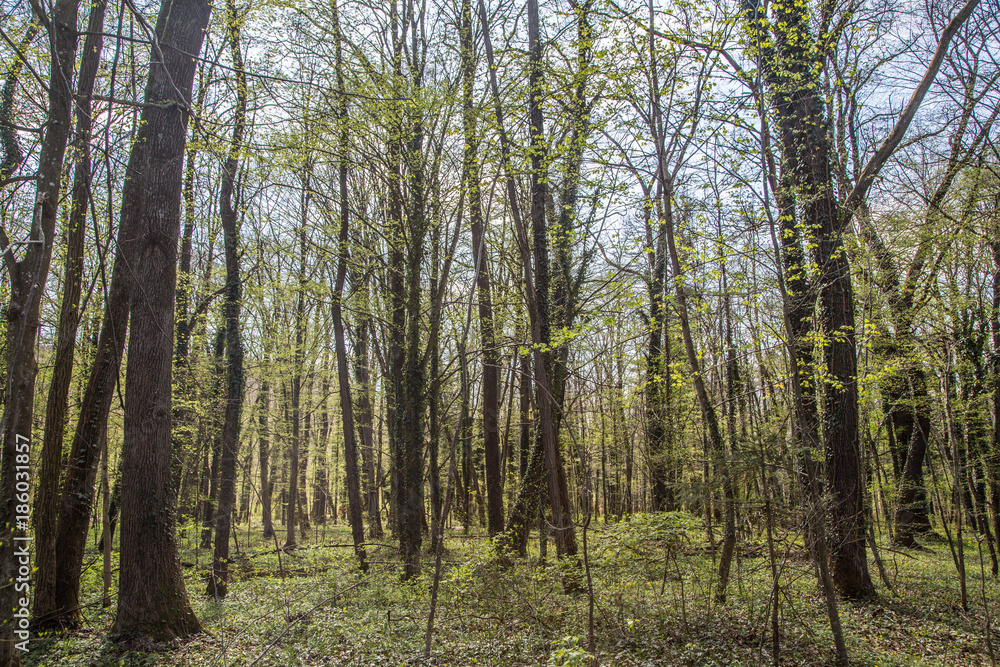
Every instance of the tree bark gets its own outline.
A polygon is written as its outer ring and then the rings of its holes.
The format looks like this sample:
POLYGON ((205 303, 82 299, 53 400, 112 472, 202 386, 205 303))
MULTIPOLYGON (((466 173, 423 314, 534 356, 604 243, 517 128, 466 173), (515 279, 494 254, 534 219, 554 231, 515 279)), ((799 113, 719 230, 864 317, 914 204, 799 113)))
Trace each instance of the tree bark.
MULTIPOLYGON (((1000 241, 994 240, 990 244, 994 264, 992 275, 992 304, 990 316, 993 348, 992 367, 992 384, 993 426, 992 441, 987 463, 987 473, 990 483, 994 525, 993 530, 994 537, 997 541, 997 551, 1000 552, 1000 241)), ((994 228, 1000 233, 999 225, 994 228)))
POLYGON ((165 641, 199 632, 200 625, 188 603, 176 546, 170 424, 176 268, 184 146, 196 55, 200 52, 211 7, 203 0, 163 0, 155 31, 156 37, 140 126, 131 154, 122 203, 123 226, 135 230, 135 235, 125 239, 124 257, 128 260, 135 288, 130 296, 131 326, 125 396, 125 436, 122 452, 122 522, 118 612, 110 636, 135 640, 165 641))
POLYGON ((366 313, 358 324, 357 328, 356 343, 357 349, 355 375, 359 389, 358 404, 359 428, 366 481, 366 503, 369 517, 368 522, 368 534, 371 539, 380 539, 383 535, 380 510, 380 484, 376 473, 373 428, 373 411, 371 401, 371 387, 369 366, 368 345, 371 323, 366 313))
POLYGON ((200 487, 202 502, 201 512, 202 528, 200 548, 209 550, 212 546, 212 538, 215 527, 216 509, 219 498, 220 466, 223 448, 221 415, 224 420, 225 402, 225 372, 226 323, 223 316, 223 321, 216 333, 212 358, 214 366, 211 371, 212 383, 208 399, 212 408, 202 424, 202 438, 205 449, 202 481, 200 487))
POLYGON ((265 360, 262 371, 263 378, 258 395, 258 447, 260 483, 260 494, 262 509, 262 535, 266 540, 274 537, 274 530, 272 516, 272 491, 273 483, 270 476, 270 442, 268 421, 270 402, 270 385, 268 361, 269 356, 265 348, 265 360))
POLYGON ((3 87, 0 91, 0 147, 3 151, 3 157, 0 163, 0 187, 5 185, 7 181, 22 164, 24 157, 19 145, 13 117, 14 109, 14 97, 20 76, 26 62, 26 52, 40 30, 41 23, 33 16, 29 22, 21 39, 16 48, 15 55, 5 74, 3 87))
POLYGON ((285 548, 289 549, 297 547, 296 529, 301 519, 299 515, 299 489, 301 444, 300 421, 300 406, 305 337, 305 323, 306 258, 307 236, 306 227, 309 206, 312 198, 311 185, 311 164, 307 166, 302 182, 301 222, 299 232, 299 248, 298 287, 295 312, 295 341, 293 353, 293 366, 291 384, 291 444, 289 460, 286 532, 285 548))
POLYGON ((535 366, 536 402, 538 413, 536 438, 515 504, 510 511, 504 533, 495 543, 499 551, 513 547, 521 554, 525 554, 529 525, 538 515, 538 505, 547 473, 550 502, 553 506, 553 522, 557 529, 557 544, 560 554, 576 555, 575 533, 560 495, 560 475, 562 471, 555 430, 556 411, 552 404, 554 397, 551 384, 550 353, 543 353, 542 348, 548 348, 549 332, 548 291, 548 233, 545 228, 546 180, 542 168, 543 116, 540 101, 542 78, 542 64, 537 2, 529 2, 529 117, 532 146, 531 189, 532 245, 518 206, 517 187, 511 165, 510 144, 504 126, 485 3, 479 0, 479 16, 482 27, 495 112, 500 135, 501 157, 507 188, 508 202, 518 238, 524 275, 535 366), (533 272, 529 249, 534 245, 535 265, 533 272))
POLYGON ((345 463, 345 474, 348 493, 348 508, 355 553, 362 573, 367 570, 364 542, 363 509, 361 499, 353 409, 350 386, 350 370, 346 347, 342 310, 344 287, 347 272, 350 208, 348 185, 349 166, 348 101, 344 84, 342 40, 337 1, 332 4, 336 58, 336 73, 339 96, 337 111, 337 119, 340 124, 338 171, 340 195, 340 224, 336 280, 331 309, 331 316, 333 321, 344 439, 345 463))
MULTIPOLYGON (((48 276, 54 246, 55 226, 62 185, 62 169, 72 121, 72 77, 76 57, 78 0, 58 0, 46 21, 49 39, 50 68, 47 120, 39 154, 37 192, 25 251, 21 259, 17 259, 5 231, 2 236, 3 263, 10 280, 9 302, 4 310, 6 320, 6 374, 3 392, 2 449, 0 456, 0 542, 4 545, 0 558, 0 608, 8 611, 0 622, 0 666, 19 666, 21 652, 15 648, 15 627, 28 638, 12 611, 21 607, 14 580, 20 575, 21 557, 15 553, 24 544, 28 529, 30 477, 30 445, 32 434, 35 383, 37 372, 36 343, 40 321, 40 306, 48 276)), ((2 110, 4 161, 0 173, 5 179, 22 161, 11 119, 14 89, 21 64, 11 66, 3 92, 2 110)), ((21 45, 26 49, 33 37, 30 27, 21 45)))
MULTIPOLYGON (((782 136, 782 147, 791 182, 797 195, 803 225, 814 232, 814 259, 821 271, 818 278, 821 328, 825 335, 825 357, 828 379, 824 384, 825 392, 822 438, 827 460, 827 484, 832 497, 832 543, 830 551, 833 580, 842 595, 851 598, 871 598, 875 591, 866 564, 864 492, 858 436, 858 399, 853 287, 847 258, 842 242, 847 215, 843 215, 833 190, 828 127, 819 79, 822 68, 815 60, 808 7, 790 2, 774 4, 773 38, 758 39, 757 48, 762 49, 762 63, 782 136)), ((767 22, 757 2, 747 0, 744 5, 749 29, 759 36, 767 33, 767 22)))
MULTIPOLYGON (((419 105, 410 105, 403 114, 403 122, 409 139, 405 145, 404 158, 408 173, 407 189, 409 196, 406 219, 405 300, 405 323, 404 354, 401 393, 397 398, 398 440, 396 444, 396 462, 398 485, 398 518, 400 545, 404 563, 403 579, 407 580, 421 573, 420 550, 422 541, 423 509, 423 415, 426 401, 423 356, 421 349, 421 271, 424 258, 424 242, 429 222, 427 215, 423 113, 419 105)), ((410 5, 405 13, 412 21, 410 29, 414 47, 410 54, 411 94, 418 98, 421 89, 424 63, 417 35, 423 32, 423 14, 416 15, 410 5)))
POLYGON ((67 228, 67 244, 64 274, 64 288, 60 312, 53 373, 47 400, 41 469, 35 507, 36 563, 35 598, 32 624, 38 629, 48 628, 48 616, 56 610, 56 543, 59 491, 69 395, 80 315, 79 308, 82 290, 85 232, 91 182, 91 163, 90 142, 92 126, 91 103, 103 42, 103 30, 106 0, 102 0, 91 7, 88 23, 88 34, 82 54, 77 84, 76 128, 73 142, 76 163, 70 212, 67 228))
POLYGON ((234 71, 236 91, 233 132, 228 155, 224 164, 220 189, 220 216, 223 230, 226 271, 224 314, 226 334, 226 388, 224 406, 224 420, 222 428, 219 491, 212 570, 207 593, 216 598, 226 597, 228 591, 228 574, 229 550, 236 496, 235 485, 243 400, 245 391, 244 352, 240 328, 240 317, 242 306, 242 282, 240 278, 238 200, 236 181, 246 122, 248 90, 241 49, 241 19, 238 15, 234 0, 225 0, 225 19, 234 71))
POLYGON ((314 493, 311 514, 315 523, 321 525, 326 523, 327 503, 330 495, 329 488, 329 470, 328 449, 330 429, 329 408, 330 382, 331 366, 328 345, 324 351, 322 366, 322 380, 320 386, 320 423, 317 456, 313 487, 314 493))
POLYGON ((499 351, 496 346, 493 313, 491 276, 485 244, 485 234, 480 192, 480 167, 477 154, 478 144, 476 111, 473 105, 473 89, 475 70, 475 58, 472 31, 472 15, 471 0, 462 0, 460 30, 463 91, 463 132, 464 136, 463 173, 464 190, 468 198, 475 272, 478 294, 478 313, 483 360, 482 391, 482 406, 489 535, 494 536, 503 530, 502 472, 500 468, 500 438, 498 421, 499 403, 499 351))

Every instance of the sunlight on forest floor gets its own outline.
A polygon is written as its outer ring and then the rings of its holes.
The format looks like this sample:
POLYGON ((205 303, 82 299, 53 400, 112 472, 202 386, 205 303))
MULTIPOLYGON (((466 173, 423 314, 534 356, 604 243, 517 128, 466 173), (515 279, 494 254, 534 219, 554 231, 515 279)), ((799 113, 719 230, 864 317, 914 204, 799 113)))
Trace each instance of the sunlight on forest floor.
MULTIPOLYGON (((179 535, 189 597, 207 632, 157 653, 123 653, 103 640, 115 610, 100 607, 100 559, 91 552, 84 580, 86 629, 67 638, 37 640, 25 663, 31 667, 84 666, 220 665, 226 667, 316 665, 772 665, 769 607, 771 580, 767 545, 749 538, 740 544, 726 606, 714 603, 714 558, 699 530, 672 546, 648 539, 631 523, 598 525, 588 533, 595 595, 596 663, 587 652, 588 594, 564 594, 561 567, 550 544, 548 566, 537 565, 537 538, 530 561, 503 567, 491 559, 487 541, 480 535, 448 534, 431 661, 422 660, 434 558, 424 552, 424 575, 412 584, 400 584, 392 540, 369 546, 370 574, 363 578, 356 569, 348 529, 343 525, 312 528, 306 544, 294 552, 275 553, 275 543, 256 538, 248 548, 246 525, 238 535, 240 550, 233 563, 235 580, 223 605, 205 596, 205 578, 212 552, 197 548, 200 528, 189 524, 179 535)), ((926 551, 882 551, 895 596, 878 580, 879 604, 839 604, 853 664, 871 666, 990 665, 985 636, 984 593, 975 541, 966 544, 970 612, 960 608, 957 578, 947 541, 928 538, 926 551)), ((781 573, 781 665, 833 665, 832 638, 812 564, 800 543, 777 543, 781 573)), ((987 562, 985 588, 995 648, 1000 648, 1000 586, 989 574, 987 562)))

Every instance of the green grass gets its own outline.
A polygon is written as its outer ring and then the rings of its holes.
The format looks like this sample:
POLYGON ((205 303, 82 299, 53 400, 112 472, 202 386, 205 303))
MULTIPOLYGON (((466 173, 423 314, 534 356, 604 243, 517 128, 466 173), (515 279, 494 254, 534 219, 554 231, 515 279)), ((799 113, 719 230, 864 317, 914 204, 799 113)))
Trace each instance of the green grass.
MULTIPOLYGON (((533 558, 504 565, 495 560, 484 538, 448 534, 431 662, 422 659, 434 557, 425 553, 423 577, 401 585, 395 551, 390 545, 369 547, 370 573, 364 577, 355 569, 352 549, 339 546, 351 542, 344 525, 312 530, 304 547, 293 553, 274 553, 274 543, 246 539, 246 526, 239 535, 240 549, 228 598, 220 604, 204 595, 210 551, 196 549, 198 529, 182 530, 181 555, 189 597, 206 633, 155 652, 123 652, 103 639, 115 611, 100 606, 100 561, 90 553, 85 577, 86 629, 67 637, 38 639, 24 664, 50 667, 94 665, 153 666, 179 665, 260 666, 351 665, 497 665, 592 664, 633 666, 660 665, 770 665, 770 564, 766 547, 756 537, 740 543, 725 606, 714 602, 716 580, 713 556, 697 525, 670 528, 641 518, 630 524, 597 526, 588 533, 595 599, 596 664, 587 653, 588 595, 564 592, 563 578, 580 574, 555 561, 552 545, 547 566, 533 558), (645 539, 654 534, 669 541, 645 539)), ((902 553, 882 550, 894 594, 878 580, 879 602, 860 604, 841 601, 840 611, 853 664, 868 666, 988 665, 983 587, 993 623, 993 644, 1000 650, 1000 585, 989 573, 981 580, 976 542, 966 543, 970 611, 960 608, 958 582, 947 541, 927 541, 927 550, 902 553)), ((832 637, 812 564, 801 544, 789 538, 779 544, 781 665, 833 665, 832 637)))

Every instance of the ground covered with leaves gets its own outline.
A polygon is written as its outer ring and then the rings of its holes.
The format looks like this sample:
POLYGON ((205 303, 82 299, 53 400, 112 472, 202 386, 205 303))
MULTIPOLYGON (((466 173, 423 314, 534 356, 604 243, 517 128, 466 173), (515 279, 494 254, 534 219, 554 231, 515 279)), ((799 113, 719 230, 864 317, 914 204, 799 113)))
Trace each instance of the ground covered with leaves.
MULTIPOLYGON (((593 594, 593 647, 589 635, 591 602, 585 568, 556 561, 552 547, 545 563, 538 559, 536 539, 530 559, 497 559, 484 536, 448 532, 430 659, 423 658, 433 570, 433 554, 424 554, 424 576, 403 585, 394 548, 389 540, 367 547, 371 569, 364 575, 357 570, 347 527, 330 525, 312 529, 303 547, 285 552, 241 529, 229 596, 223 602, 204 595, 211 551, 198 548, 198 528, 181 530, 181 554, 189 596, 206 632, 181 643, 157 647, 157 651, 125 650, 104 640, 115 609, 101 607, 100 558, 93 553, 85 578, 85 629, 67 636, 37 638, 24 664, 39 667, 204 665, 224 667, 334 665, 692 665, 772 665, 771 603, 773 587, 771 551, 763 541, 747 535, 739 546, 725 605, 716 600, 715 556, 697 520, 679 515, 637 516, 622 524, 594 525, 588 532, 588 558, 593 594)), ((976 541, 966 542, 968 611, 960 605, 958 578, 948 541, 929 539, 920 551, 881 549, 890 588, 878 580, 880 599, 874 603, 841 602, 839 607, 853 664, 871 666, 992 665, 991 653, 1000 649, 1000 585, 980 563, 976 541)), ((812 562, 801 542, 790 536, 774 545, 774 566, 778 571, 780 665, 821 665, 834 663, 830 626, 812 562)))

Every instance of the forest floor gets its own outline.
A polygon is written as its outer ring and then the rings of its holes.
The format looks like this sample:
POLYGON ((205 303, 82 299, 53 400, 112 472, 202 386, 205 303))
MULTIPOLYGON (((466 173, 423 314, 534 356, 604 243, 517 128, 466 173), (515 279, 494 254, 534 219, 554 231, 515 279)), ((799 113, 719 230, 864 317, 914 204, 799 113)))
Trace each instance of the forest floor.
MULTIPOLYGON (((713 552, 699 529, 642 515, 630 522, 593 526, 588 532, 588 552, 595 604, 593 615, 595 648, 588 652, 589 596, 582 570, 567 571, 550 544, 547 564, 540 564, 534 538, 531 559, 504 565, 495 559, 484 536, 448 531, 430 660, 423 659, 434 559, 425 552, 423 577, 401 585, 396 554, 389 538, 368 547, 369 574, 358 573, 346 526, 313 527, 305 544, 293 552, 276 552, 276 543, 251 538, 243 525, 229 596, 221 603, 205 595, 211 551, 198 548, 198 526, 180 530, 181 555, 190 601, 206 632, 152 652, 124 651, 104 640, 115 609, 101 607, 101 560, 91 552, 85 577, 85 629, 68 636, 37 639, 23 664, 30 666, 217 666, 224 667, 324 665, 692 665, 771 665, 771 559, 765 541, 748 536, 738 548, 725 605, 715 601, 716 571, 713 552), (567 576, 582 582, 582 592, 565 592, 567 576)), ((953 555, 947 540, 930 538, 918 552, 881 549, 891 593, 871 565, 880 598, 876 603, 841 602, 839 607, 852 664, 870 666, 992 665, 986 627, 991 624, 992 650, 1000 652, 1000 583, 990 575, 987 554, 983 579, 978 546, 973 539, 965 543, 969 611, 962 610, 953 555)), ((831 629, 812 564, 801 544, 789 536, 775 544, 775 565, 779 570, 780 665, 834 665, 831 629)))

